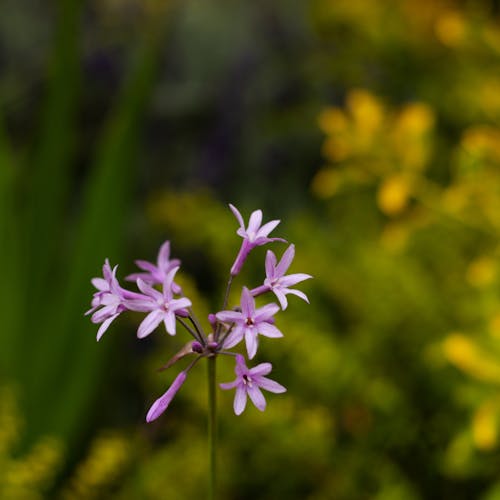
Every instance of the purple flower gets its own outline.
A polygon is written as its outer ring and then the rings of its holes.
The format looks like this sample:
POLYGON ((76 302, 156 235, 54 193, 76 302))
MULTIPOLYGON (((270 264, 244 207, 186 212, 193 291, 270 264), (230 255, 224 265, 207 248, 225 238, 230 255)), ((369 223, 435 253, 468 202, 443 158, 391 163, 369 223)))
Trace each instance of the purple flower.
POLYGON ((279 307, 276 303, 268 304, 258 309, 255 309, 255 301, 247 287, 243 287, 241 298, 241 312, 233 311, 221 311, 216 314, 217 319, 225 323, 233 324, 230 332, 224 342, 224 347, 229 348, 234 346, 240 342, 244 336, 249 358, 251 359, 255 356, 258 345, 258 334, 273 338, 283 337, 283 334, 272 324, 273 316, 279 311, 279 307))
POLYGON ((159 324, 163 321, 167 332, 171 335, 175 335, 176 331, 176 314, 186 316, 187 313, 185 309, 191 306, 191 301, 185 297, 178 299, 173 299, 172 284, 175 275, 179 268, 178 266, 168 272, 163 283, 163 288, 162 292, 155 289, 139 278, 137 284, 143 295, 140 295, 140 299, 132 300, 126 302, 128 308, 135 311, 150 312, 139 326, 137 334, 138 338, 144 338, 157 328, 159 324))
POLYGON ((286 388, 280 384, 272 380, 264 377, 272 371, 272 365, 269 363, 262 363, 250 369, 246 366, 243 356, 237 354, 236 359, 235 373, 237 377, 233 382, 225 383, 221 383, 220 387, 225 390, 236 388, 235 396, 233 406, 236 415, 240 415, 245 409, 248 395, 258 410, 264 411, 266 407, 266 401, 260 389, 275 393, 281 393, 286 392, 286 388))
POLYGON ((265 267, 266 271, 266 278, 263 285, 252 290, 251 292, 254 297, 268 291, 272 291, 278 299, 283 310, 286 310, 288 304, 286 294, 292 294, 297 296, 309 303, 307 296, 303 292, 288 288, 312 277, 311 275, 300 273, 284 276, 292 262, 295 254, 295 248, 292 243, 284 253, 280 262, 278 264, 276 256, 273 252, 269 250, 266 255, 265 267))
POLYGON ((228 204, 231 210, 237 219, 240 225, 237 234, 243 238, 241 247, 230 272, 232 276, 236 276, 240 271, 246 258, 251 250, 257 246, 260 246, 270 242, 277 241, 286 242, 281 238, 268 238, 269 233, 281 222, 278 220, 273 220, 261 226, 262 220, 262 210, 257 210, 251 213, 248 226, 246 229, 241 213, 232 204, 228 204))
POLYGON ((98 342, 112 322, 124 311, 128 309, 126 305, 127 299, 132 299, 140 297, 140 295, 122 288, 117 280, 116 275, 117 265, 112 270, 108 259, 106 259, 103 268, 103 278, 98 277, 91 280, 92 284, 98 291, 94 293, 91 304, 92 308, 85 313, 87 315, 92 313, 91 320, 95 324, 102 323, 97 333, 98 342))
POLYGON ((175 395, 183 384, 186 379, 187 375, 185 371, 181 371, 177 376, 173 383, 165 393, 153 403, 148 412, 145 420, 149 423, 155 420, 166 410, 173 399, 175 395))
MULTIPOLYGON (((163 284, 169 271, 176 267, 180 266, 180 260, 176 259, 170 260, 170 241, 165 241, 160 248, 157 258, 157 266, 147 261, 141 260, 136 260, 135 262, 137 266, 145 272, 139 273, 135 273, 128 275, 125 279, 129 281, 136 281, 140 279, 144 282, 150 285, 163 284)), ((174 293, 180 293, 181 289, 179 285, 175 283, 172 283, 174 293)))

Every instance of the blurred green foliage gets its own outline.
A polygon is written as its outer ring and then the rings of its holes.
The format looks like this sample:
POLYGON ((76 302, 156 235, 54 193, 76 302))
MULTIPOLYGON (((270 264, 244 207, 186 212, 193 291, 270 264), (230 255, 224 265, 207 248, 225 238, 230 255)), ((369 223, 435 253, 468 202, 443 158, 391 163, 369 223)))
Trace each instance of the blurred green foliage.
MULTIPOLYGON (((160 242, 170 238, 174 255, 183 259, 182 285, 202 318, 219 308, 227 273, 239 243, 227 201, 236 204, 246 214, 257 207, 282 221, 278 233, 297 245, 293 272, 309 272, 316 279, 303 284, 312 305, 292 299, 288 310, 276 319, 285 339, 263 343, 259 359, 273 362, 273 375, 289 392, 268 398, 268 409, 262 414, 251 407, 238 419, 232 413, 232 394, 220 393, 220 497, 231 499, 500 499, 500 301, 500 31, 498 2, 415 0, 279 0, 275 2, 122 0, 89 1, 60 0, 42 12, 33 0, 5 1, 0 19, 0 254, 4 267, 0 288, 0 429, 1 498, 123 499, 202 498, 207 476, 205 370, 194 370, 162 420, 148 426, 143 422, 146 408, 173 381, 173 372, 155 373, 186 339, 157 334, 139 343, 133 338, 138 318, 132 315, 114 324, 98 346, 94 343, 96 329, 83 315, 91 295, 90 277, 97 275, 106 256, 119 266, 120 279, 132 268, 132 258, 152 259, 160 242)), ((263 277, 264 249, 255 249, 239 284, 258 285, 263 277)), ((233 379, 233 363, 222 358, 217 380, 233 379)), ((231 301, 238 301, 240 287, 234 286, 231 301)))

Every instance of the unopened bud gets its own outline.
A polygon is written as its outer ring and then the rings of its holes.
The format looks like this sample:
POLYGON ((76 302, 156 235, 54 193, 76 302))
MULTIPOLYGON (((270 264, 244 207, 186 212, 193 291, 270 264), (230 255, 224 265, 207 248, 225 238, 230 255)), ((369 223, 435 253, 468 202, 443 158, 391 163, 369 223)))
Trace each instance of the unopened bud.
POLYGON ((200 342, 196 341, 193 341, 191 347, 193 352, 200 353, 204 352, 203 351, 203 347, 200 342))
POLYGON ((217 320, 215 314, 211 313, 208 316, 208 320, 213 329, 215 330, 216 324, 217 324, 217 320))

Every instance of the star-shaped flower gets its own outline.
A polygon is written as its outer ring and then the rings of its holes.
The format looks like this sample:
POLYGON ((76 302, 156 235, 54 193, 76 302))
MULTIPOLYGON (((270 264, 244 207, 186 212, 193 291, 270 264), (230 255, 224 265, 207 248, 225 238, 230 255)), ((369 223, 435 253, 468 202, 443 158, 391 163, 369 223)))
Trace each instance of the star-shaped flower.
POLYGON ((257 246, 260 246, 270 242, 277 241, 286 242, 281 238, 269 238, 268 236, 271 232, 280 222, 279 220, 273 220, 261 226, 263 213, 260 209, 253 212, 250 217, 248 227, 246 228, 241 214, 236 207, 231 204, 228 205, 240 224, 237 234, 243 238, 243 241, 240 250, 230 271, 232 276, 236 276, 240 271, 246 258, 251 250, 257 246))
POLYGON ((144 338, 157 328, 159 324, 163 321, 167 332, 171 335, 176 335, 176 314, 187 316, 185 309, 191 306, 191 301, 184 297, 177 299, 173 299, 172 285, 174 277, 179 268, 178 266, 168 272, 163 283, 162 293, 139 278, 137 281, 137 285, 143 294, 140 299, 125 302, 132 311, 150 312, 139 326, 137 334, 138 338, 144 338))
POLYGON ((243 356, 237 354, 235 370, 237 378, 232 382, 219 384, 222 389, 227 390, 236 388, 235 396, 233 406, 236 415, 240 415, 245 409, 248 395, 258 410, 264 411, 266 407, 266 401, 260 389, 275 393, 281 393, 286 392, 286 388, 280 384, 264 376, 271 372, 273 366, 269 363, 262 363, 252 368, 248 369, 243 356))
POLYGON ((276 296, 283 310, 286 310, 288 304, 286 294, 292 294, 298 296, 308 303, 310 303, 306 295, 301 291, 288 288, 313 277, 303 273, 292 274, 284 276, 292 262, 295 254, 295 248, 292 243, 284 253, 280 262, 278 264, 276 256, 273 252, 269 250, 266 255, 265 267, 266 271, 266 278, 263 286, 253 289, 251 293, 255 296, 267 291, 272 291, 276 296))
MULTIPOLYGON (((145 272, 135 273, 128 275, 125 279, 129 281, 136 281, 140 279, 144 282, 150 285, 163 284, 169 271, 176 267, 180 267, 180 260, 176 259, 170 260, 170 241, 165 241, 160 248, 157 258, 157 265, 144 260, 136 260, 135 262, 137 266, 145 272)), ((172 283, 174 293, 180 293, 181 290, 179 285, 175 283, 172 283)))
POLYGON ((231 348, 245 338, 246 345, 249 358, 251 359, 255 356, 258 345, 258 334, 273 338, 278 338, 284 336, 272 323, 273 317, 280 309, 276 303, 268 304, 258 309, 255 308, 255 301, 247 287, 243 287, 241 298, 241 312, 235 311, 221 311, 216 314, 217 319, 225 323, 233 324, 230 332, 223 343, 225 348, 231 348))
POLYGON ((91 321, 97 324, 101 323, 97 333, 98 342, 112 322, 124 311, 128 309, 126 303, 128 299, 140 298, 140 295, 124 289, 120 286, 116 277, 117 265, 112 270, 108 259, 106 259, 103 268, 103 277, 96 277, 91 280, 92 284, 98 291, 94 293, 91 304, 92 308, 85 313, 87 315, 93 313, 91 317, 91 321))

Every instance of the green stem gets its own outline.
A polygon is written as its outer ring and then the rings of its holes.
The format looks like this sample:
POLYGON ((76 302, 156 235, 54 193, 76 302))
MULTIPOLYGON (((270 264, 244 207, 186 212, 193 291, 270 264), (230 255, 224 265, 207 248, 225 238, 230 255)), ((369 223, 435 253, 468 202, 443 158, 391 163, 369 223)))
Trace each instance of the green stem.
POLYGON ((207 358, 208 364, 208 389, 209 403, 208 426, 209 459, 210 465, 209 494, 208 496, 209 500, 215 500, 216 484, 216 437, 217 433, 216 410, 216 389, 215 385, 216 379, 216 357, 212 356, 207 358))

